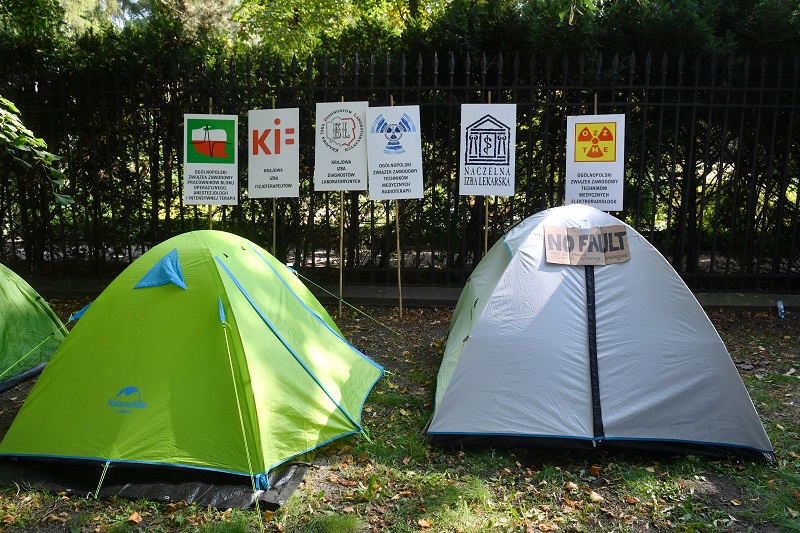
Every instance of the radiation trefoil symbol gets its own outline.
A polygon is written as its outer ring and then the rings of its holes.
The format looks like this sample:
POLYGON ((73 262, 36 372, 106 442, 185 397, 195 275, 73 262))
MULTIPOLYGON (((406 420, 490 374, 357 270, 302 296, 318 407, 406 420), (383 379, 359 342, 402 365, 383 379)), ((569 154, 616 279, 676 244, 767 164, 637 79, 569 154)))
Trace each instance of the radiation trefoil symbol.
POLYGON ((616 161, 616 123, 612 122, 600 123, 575 123, 575 162, 612 162, 616 161))
POLYGON ((404 113, 401 118, 397 123, 390 123, 380 114, 376 117, 371 128, 370 133, 382 133, 387 141, 383 153, 391 155, 398 155, 406 153, 401 141, 404 132, 416 132, 416 127, 410 116, 404 113))

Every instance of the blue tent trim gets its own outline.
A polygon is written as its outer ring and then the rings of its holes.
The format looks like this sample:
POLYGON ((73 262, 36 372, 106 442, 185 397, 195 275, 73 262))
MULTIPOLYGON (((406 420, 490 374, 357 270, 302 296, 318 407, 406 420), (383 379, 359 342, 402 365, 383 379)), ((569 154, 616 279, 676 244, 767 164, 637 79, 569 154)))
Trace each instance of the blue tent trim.
POLYGON ((185 290, 186 286, 178 256, 177 248, 175 248, 155 264, 140 280, 133 289, 162 286, 171 283, 185 290))

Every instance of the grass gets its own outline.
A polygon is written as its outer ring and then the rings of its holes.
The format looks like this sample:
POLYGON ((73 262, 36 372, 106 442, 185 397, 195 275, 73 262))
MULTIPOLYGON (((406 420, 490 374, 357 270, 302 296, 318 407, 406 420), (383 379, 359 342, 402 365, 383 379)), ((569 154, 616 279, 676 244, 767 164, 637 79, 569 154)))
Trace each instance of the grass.
POLYGON ((777 322, 767 313, 720 313, 711 316, 727 345, 776 450, 777 465, 738 459, 713 460, 697 456, 664 456, 632 453, 538 452, 532 450, 490 447, 448 451, 430 446, 423 435, 432 411, 436 373, 451 310, 407 310, 401 320, 391 309, 369 309, 376 317, 404 335, 387 334, 386 329, 351 313, 336 320, 355 345, 391 370, 371 392, 362 415, 369 434, 340 439, 319 451, 303 483, 285 505, 274 513, 251 510, 214 510, 183 502, 168 504, 146 500, 88 499, 19 487, 0 487, 0 530, 34 531, 57 526, 66 531, 162 531, 247 532, 259 530, 285 532, 433 532, 442 533, 495 531, 522 532, 556 531, 607 532, 667 531, 686 532, 767 532, 800 531, 800 324, 796 321, 777 322))

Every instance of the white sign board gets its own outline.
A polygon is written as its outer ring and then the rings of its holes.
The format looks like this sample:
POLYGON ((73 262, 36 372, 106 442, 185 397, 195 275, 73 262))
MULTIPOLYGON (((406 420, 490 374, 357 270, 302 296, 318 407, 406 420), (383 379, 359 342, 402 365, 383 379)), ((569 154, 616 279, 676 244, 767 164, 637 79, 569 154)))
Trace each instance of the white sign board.
POLYGON ((369 195, 371 200, 391 200, 423 198, 423 181, 419 106, 391 106, 388 107, 367 108, 368 144, 369 195))
POLYGON ((565 204, 570 205, 575 203, 589 205, 604 211, 621 211, 623 207, 624 169, 625 115, 621 114, 603 115, 573 116, 567 117, 567 144, 565 204))
POLYGON ((238 121, 237 115, 185 114, 184 119, 184 168, 183 199, 185 205, 236 205, 238 201, 238 121))
POLYGON ((459 195, 513 196, 515 187, 516 104, 462 104, 461 109, 461 144, 459 168, 459 195))
POLYGON ((248 197, 253 198, 299 197, 299 108, 290 109, 250 110, 248 114, 248 129, 249 133, 248 150, 249 171, 248 176, 248 197))
POLYGON ((316 191, 357 190, 366 190, 368 186, 367 169, 367 143, 365 122, 368 102, 336 102, 332 103, 316 103, 316 133, 314 187, 316 191))

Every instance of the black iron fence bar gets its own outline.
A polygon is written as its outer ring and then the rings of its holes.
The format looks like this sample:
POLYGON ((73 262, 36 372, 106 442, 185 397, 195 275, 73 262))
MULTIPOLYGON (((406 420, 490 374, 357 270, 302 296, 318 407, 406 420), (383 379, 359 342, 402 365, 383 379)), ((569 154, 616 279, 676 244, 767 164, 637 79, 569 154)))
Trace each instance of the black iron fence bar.
MULTIPOLYGON (((0 259, 35 269, 57 268, 111 273, 169 235, 207 226, 205 208, 182 204, 182 118, 185 113, 219 112, 239 115, 243 133, 248 110, 268 106, 301 108, 301 197, 268 202, 245 199, 238 206, 216 208, 214 226, 269 243, 273 211, 280 229, 276 255, 323 278, 343 265, 353 281, 390 282, 393 261, 403 261, 403 275, 412 283, 462 283, 482 255, 482 230, 487 227, 492 242, 523 217, 564 202, 566 117, 596 111, 626 114, 626 209, 618 214, 645 235, 689 282, 713 288, 797 286, 800 273, 798 183, 800 156, 798 136, 800 58, 709 58, 612 56, 538 57, 534 54, 459 57, 452 53, 442 56, 342 58, 284 62, 246 56, 209 66, 175 61, 139 66, 117 76, 11 72, 8 96, 18 104, 27 123, 63 155, 75 206, 67 209, 36 203, 37 190, 5 179, 0 188, 3 242, 0 259), (386 202, 371 202, 364 193, 347 193, 343 210, 338 195, 313 191, 313 128, 316 102, 365 99, 372 105, 419 105, 423 119, 424 199, 403 201, 397 215, 386 202), (516 103, 518 112, 517 193, 509 198, 463 197, 457 193, 460 105, 488 101, 516 103), (409 253, 394 256, 394 216, 402 221, 401 240, 409 253), (345 257, 338 258, 338 222, 346 220, 345 257)), ((241 191, 246 185, 247 138, 240 136, 241 191)))

